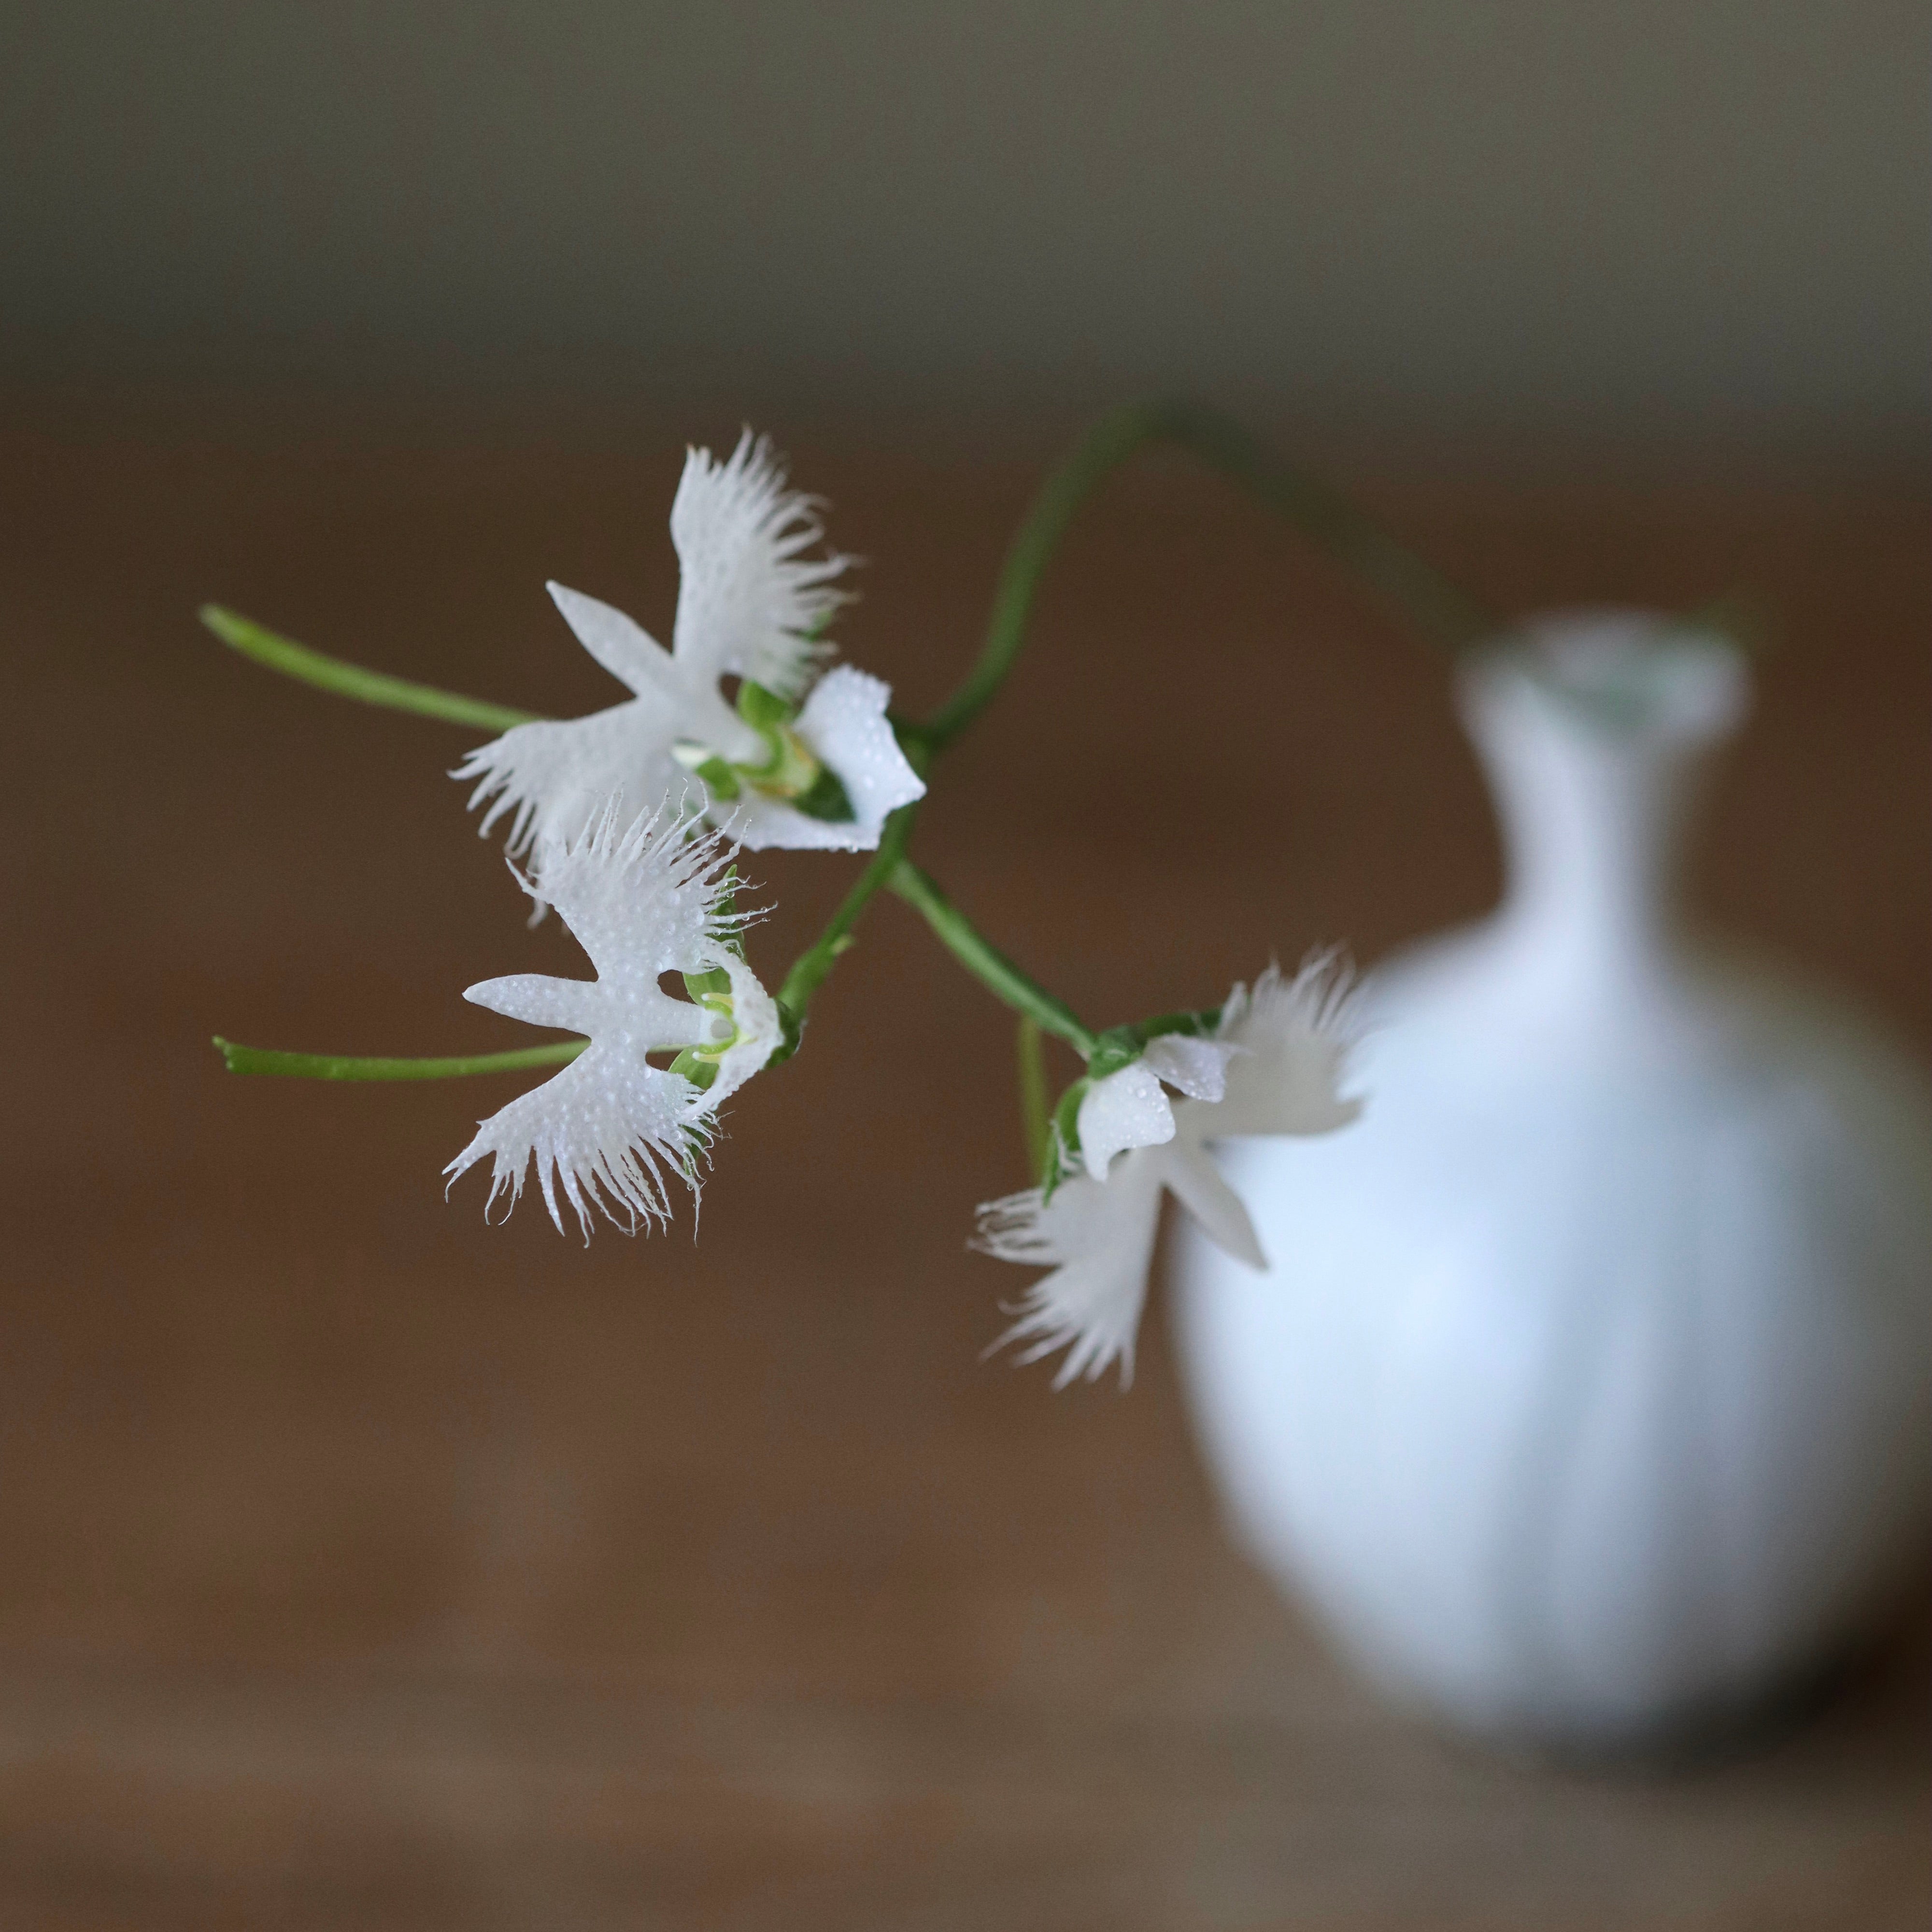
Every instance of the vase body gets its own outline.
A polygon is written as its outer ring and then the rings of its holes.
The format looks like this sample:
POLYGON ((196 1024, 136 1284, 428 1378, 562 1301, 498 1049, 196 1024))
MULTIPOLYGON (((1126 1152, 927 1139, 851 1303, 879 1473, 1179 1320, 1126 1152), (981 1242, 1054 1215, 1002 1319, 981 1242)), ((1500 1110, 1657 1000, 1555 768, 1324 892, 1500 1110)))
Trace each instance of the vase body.
POLYGON ((1462 695, 1504 828, 1508 883, 1502 908, 1480 926, 1420 946, 1370 976, 1354 1083, 1367 1103, 1357 1124, 1322 1139, 1234 1142, 1219 1151, 1271 1262, 1258 1274, 1183 1227, 1174 1255, 1176 1334, 1199 1433, 1238 1538, 1389 1690, 1478 1733, 1580 1750, 1670 1747, 1746 1720, 1852 1643, 1922 1556, 1932 1508, 1932 1104, 1911 1061, 1857 1017, 1803 985, 1694 933, 1675 900, 1677 837, 1702 766, 1743 711, 1744 673, 1733 654, 1638 616, 1552 619, 1474 662, 1462 695))

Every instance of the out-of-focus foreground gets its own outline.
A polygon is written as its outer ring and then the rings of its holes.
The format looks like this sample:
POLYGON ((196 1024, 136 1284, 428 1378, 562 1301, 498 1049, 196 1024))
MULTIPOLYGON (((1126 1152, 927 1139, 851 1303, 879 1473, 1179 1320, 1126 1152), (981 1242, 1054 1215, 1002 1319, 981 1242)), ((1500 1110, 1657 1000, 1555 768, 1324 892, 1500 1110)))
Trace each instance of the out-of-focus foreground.
MULTIPOLYGON (((225 1077, 207 1037, 380 1053, 524 1043, 458 995, 488 975, 581 968, 556 922, 526 931, 523 901, 443 775, 470 739, 285 685, 223 652, 192 618, 212 596, 356 660, 540 710, 584 710, 610 695, 543 596, 554 576, 668 626, 675 570, 663 524, 682 437, 724 440, 731 423, 677 422, 634 445, 228 434, 211 418, 186 436, 18 431, 0 442, 11 737, 4 954, 11 1104, 0 1138, 9 1206, 0 1420, 0 1917, 40 1927, 1053 1927, 1916 1928, 1932 1890, 1924 1646, 1904 1640, 1768 1754, 1662 1783, 1582 1778, 1468 1756, 1378 1708, 1222 1543, 1181 1420, 1156 1312, 1136 1389, 1050 1394, 1045 1374, 977 1360, 1021 1277, 963 1250, 974 1204, 1021 1180, 1006 1017, 938 958, 905 908, 882 902, 820 1000, 805 1050, 738 1097, 693 1236, 559 1240, 535 1202, 488 1231, 474 1177, 445 1205, 436 1170, 514 1082, 350 1090, 225 1077)), ((1006 702, 949 764, 920 836, 932 869, 1005 945, 1102 1021, 1214 998, 1268 957, 1346 938, 1365 957, 1486 904, 1496 867, 1483 802, 1433 662, 1267 517, 1176 461, 1126 479, 1077 531, 1006 702)), ((1781 610, 1784 636, 1714 810, 1700 877, 1712 910, 1848 985, 1928 1045, 1932 583, 1920 499, 1896 493, 1456 493, 1366 478, 1372 502, 1503 610, 1607 598, 1682 608, 1744 583, 1781 610)), ((964 665, 1030 475, 802 448, 796 474, 835 500, 835 538, 871 560, 841 640, 918 712, 964 665)), ((769 977, 814 928, 857 862, 776 854, 750 866, 774 913, 752 944, 769 977)))

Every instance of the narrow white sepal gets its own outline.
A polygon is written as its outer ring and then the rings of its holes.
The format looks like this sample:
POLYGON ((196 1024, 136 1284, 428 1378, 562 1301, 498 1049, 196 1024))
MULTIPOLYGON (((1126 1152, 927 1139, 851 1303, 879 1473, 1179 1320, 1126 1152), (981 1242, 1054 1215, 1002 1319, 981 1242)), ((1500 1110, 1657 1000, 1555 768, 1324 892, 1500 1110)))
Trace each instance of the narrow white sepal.
POLYGON ((698 742, 728 759, 756 762, 765 754, 764 740, 724 700, 717 686, 717 674, 667 652, 626 614, 598 600, 552 580, 546 587, 580 644, 604 667, 631 688, 656 721, 673 725, 672 739, 698 742))
POLYGON ((610 604, 554 580, 547 581, 546 590, 579 643, 602 668, 636 694, 675 692, 678 682, 671 656, 628 614, 610 604))
POLYGON ((604 1010, 596 983, 567 981, 548 976, 520 974, 480 982, 464 989, 464 999, 502 1016, 540 1026, 551 1027, 589 1036, 604 1010))
POLYGON ((1268 1264, 1245 1204, 1224 1179, 1204 1148, 1183 1136, 1153 1156, 1160 1162, 1162 1180, 1211 1239, 1231 1256, 1260 1271, 1268 1264))

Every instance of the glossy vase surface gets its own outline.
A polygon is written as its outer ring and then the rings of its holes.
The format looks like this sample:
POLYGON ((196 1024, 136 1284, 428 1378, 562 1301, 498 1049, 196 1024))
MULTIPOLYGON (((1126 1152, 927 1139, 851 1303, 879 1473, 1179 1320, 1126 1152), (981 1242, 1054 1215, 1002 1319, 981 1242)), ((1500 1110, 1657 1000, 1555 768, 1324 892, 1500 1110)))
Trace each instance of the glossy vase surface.
POLYGON ((1238 1537, 1388 1690, 1478 1732, 1573 1749, 1662 1747, 1743 1721, 1852 1643, 1922 1556, 1932 1508, 1932 1106, 1911 1058, 1840 1002, 1698 932, 1678 903, 1676 854, 1702 767, 1746 709, 1745 668, 1729 648, 1638 614, 1595 614, 1543 621, 1472 662, 1461 693, 1505 837, 1508 889, 1492 918, 1413 950, 1370 976, 1354 1084, 1368 1102, 1358 1124, 1324 1139, 1228 1143, 1223 1168, 1248 1203, 1271 1268, 1255 1274, 1183 1227, 1174 1256, 1176 1332, 1200 1436, 1238 1537))

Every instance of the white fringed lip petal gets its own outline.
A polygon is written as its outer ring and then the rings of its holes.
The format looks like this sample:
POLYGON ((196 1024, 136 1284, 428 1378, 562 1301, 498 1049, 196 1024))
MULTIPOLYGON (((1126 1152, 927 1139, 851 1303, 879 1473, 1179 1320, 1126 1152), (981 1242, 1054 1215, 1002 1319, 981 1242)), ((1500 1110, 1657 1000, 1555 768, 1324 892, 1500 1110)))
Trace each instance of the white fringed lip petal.
POLYGON ((1118 1362, 1124 1388, 1130 1383, 1157 1226, 1162 1181, 1154 1154, 1127 1155, 1109 1182, 1080 1174, 1064 1182, 1048 1201, 1036 1189, 989 1204, 980 1209, 980 1246, 997 1258, 1034 1264, 1053 1264, 1051 1272, 1031 1283, 1014 1311, 1019 1318, 994 1342, 994 1348, 1018 1344, 1022 1364, 1033 1362, 1064 1347, 1068 1351, 1054 1380, 1057 1390, 1080 1378, 1094 1381, 1118 1362))

